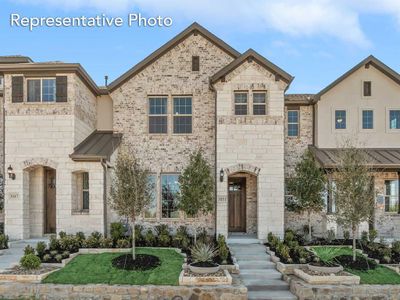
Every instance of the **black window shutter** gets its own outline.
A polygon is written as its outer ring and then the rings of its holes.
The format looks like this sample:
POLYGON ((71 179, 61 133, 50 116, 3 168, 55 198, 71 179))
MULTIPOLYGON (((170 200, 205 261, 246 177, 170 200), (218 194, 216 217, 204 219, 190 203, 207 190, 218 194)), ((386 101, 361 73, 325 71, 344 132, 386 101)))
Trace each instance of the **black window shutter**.
POLYGON ((192 71, 199 71, 199 65, 200 61, 199 60, 199 56, 192 56, 192 71))
POLYGON ((67 87, 67 76, 57 76, 56 79, 56 102, 67 102, 68 98, 67 87))
POLYGON ((23 102, 23 76, 15 76, 13 77, 12 78, 12 102, 15 103, 19 103, 23 102))

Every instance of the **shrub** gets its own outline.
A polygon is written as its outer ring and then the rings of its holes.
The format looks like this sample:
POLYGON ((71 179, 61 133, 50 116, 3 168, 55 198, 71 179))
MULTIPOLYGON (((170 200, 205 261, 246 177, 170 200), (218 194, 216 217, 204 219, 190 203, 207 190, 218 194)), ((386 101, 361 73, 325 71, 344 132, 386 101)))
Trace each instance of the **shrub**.
POLYGON ((142 231, 143 233, 143 226, 141 225, 135 225, 135 242, 138 244, 142 244, 144 239, 143 236, 142 231))
POLYGON ((32 246, 28 245, 24 248, 24 255, 35 254, 35 250, 32 246))
POLYGON ((156 239, 156 238, 152 230, 150 229, 148 229, 144 237, 146 246, 150 246, 150 247, 155 245, 156 239))
POLYGON ((328 243, 332 243, 332 242, 336 237, 335 231, 331 229, 327 231, 327 239, 328 243))
POLYGON ((69 251, 65 251, 60 255, 62 255, 62 259, 65 259, 69 257, 70 256, 70 252, 69 251))
POLYGON ((118 240, 116 244, 117 246, 117 248, 130 248, 130 242, 126 239, 122 239, 118 240))
POLYGON ((210 244, 197 243, 197 244, 192 247, 191 249, 191 253, 193 261, 197 263, 208 262, 212 262, 214 257, 218 254, 218 252, 216 248, 210 244))
POLYGON ((80 245, 81 244, 79 240, 75 237, 77 236, 70 235, 66 235, 59 239, 59 249, 62 251, 68 251, 73 253, 79 251, 80 245))
POLYGON ((293 231, 291 230, 286 230, 284 237, 284 239, 285 243, 289 243, 295 240, 295 235, 293 231))
POLYGON ((267 240, 269 244, 272 244, 272 242, 275 237, 273 233, 271 232, 269 232, 267 236, 267 240))
POLYGON ((37 243, 36 247, 36 251, 37 255, 41 258, 44 256, 47 246, 45 242, 41 241, 37 243))
POLYGON ((157 238, 159 242, 160 246, 166 247, 170 246, 171 241, 171 237, 170 237, 168 225, 162 224, 161 225, 157 225, 155 228, 157 234, 157 238))
POLYGON ((25 255, 21 258, 20 263, 21 267, 28 270, 38 269, 40 267, 41 263, 40 258, 34 254, 29 254, 25 255))
POLYGON ((115 243, 119 240, 124 238, 125 236, 126 231, 124 226, 123 224, 119 222, 114 222, 116 223, 111 223, 111 227, 110 232, 111 237, 115 243))
POLYGON ((51 250, 50 253, 51 257, 54 258, 55 258, 55 257, 58 253, 58 251, 56 250, 51 250))
POLYGON ((61 239, 67 236, 66 232, 64 231, 60 231, 59 234, 59 238, 61 239))
POLYGON ((51 256, 49 254, 45 254, 43 257, 43 261, 45 262, 49 262, 51 260, 51 256))
POLYGON ((219 255, 221 259, 223 264, 225 264, 227 263, 227 259, 229 254, 229 251, 226 243, 225 238, 222 234, 218 235, 218 241, 217 239, 218 245, 218 249, 219 255))
POLYGON ((85 240, 84 245, 85 248, 99 248, 100 246, 100 242, 103 236, 102 235, 102 234, 96 231, 97 232, 94 232, 85 240))
POLYGON ((396 241, 394 242, 393 242, 392 246, 392 250, 397 253, 400 253, 400 241, 396 241))
POLYGON ((378 235, 378 234, 377 230, 373 229, 372 229, 370 230, 369 231, 369 240, 370 242, 374 242, 378 235))
POLYGON ((197 236, 197 242, 200 243, 207 244, 209 241, 209 237, 207 231, 207 229, 205 228, 200 228, 200 230, 197 236))
POLYGON ((79 243, 79 247, 80 249, 83 245, 86 238, 84 233, 82 232, 77 232, 75 235, 76 239, 79 243))
POLYGON ((53 236, 50 236, 49 249, 52 250, 58 250, 59 248, 59 242, 56 236, 55 235, 51 235, 53 236))
POLYGON ((291 257, 290 256, 290 250, 288 246, 280 242, 279 243, 277 247, 276 252, 280 258, 284 260, 286 262, 291 263, 292 261, 291 257))
POLYGON ((368 236, 368 232, 367 231, 363 231, 361 235, 361 241, 363 244, 367 244, 368 242, 368 238, 369 240, 368 236))
POLYGON ((350 238, 350 231, 347 230, 343 232, 344 241, 345 240, 349 240, 350 238))
POLYGON ((60 254, 58 254, 55 256, 55 260, 59 263, 61 263, 63 258, 64 257, 60 254))
POLYGON ((113 240, 110 238, 102 238, 100 241, 100 247, 103 248, 112 248, 113 246, 113 240))
POLYGON ((189 234, 186 227, 184 226, 180 226, 177 230, 176 234, 173 239, 174 239, 174 242, 175 246, 180 248, 184 250, 186 250, 189 248, 190 244, 190 239, 189 234))
POLYGON ((0 250, 3 249, 7 249, 8 247, 8 243, 9 239, 8 236, 4 234, 0 234, 0 250))

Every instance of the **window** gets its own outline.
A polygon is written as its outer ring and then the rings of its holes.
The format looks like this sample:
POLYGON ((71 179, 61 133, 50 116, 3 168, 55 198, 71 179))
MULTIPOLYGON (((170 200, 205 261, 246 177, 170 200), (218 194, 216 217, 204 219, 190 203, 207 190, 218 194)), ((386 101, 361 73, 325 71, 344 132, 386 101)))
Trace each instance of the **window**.
POLYGON ((389 128, 392 129, 400 129, 400 110, 390 110, 389 113, 389 128))
POLYGON ((82 209, 85 210, 89 210, 89 174, 88 172, 84 172, 83 174, 82 172, 82 209))
POLYGON ((325 191, 326 195, 327 201, 326 199, 327 205, 327 213, 331 213, 331 214, 336 212, 336 205, 335 201, 336 191, 336 183, 332 180, 331 179, 328 183, 328 188, 326 192, 325 191))
POLYGON ((373 111, 371 110, 363 110, 362 113, 362 129, 373 129, 373 111))
POLYGON ((0 77, 0 89, 3 89, 4 81, 3 77, 1 75, 0 77))
POLYGON ((165 97, 153 97, 149 98, 149 133, 158 134, 166 134, 167 132, 167 98, 165 97))
POLYGON ((264 92, 257 92, 253 93, 253 114, 256 115, 265 115, 266 113, 266 93, 264 92))
POLYGON ((346 129, 346 111, 344 110, 336 110, 335 113, 335 129, 346 129))
POLYGON ((192 133, 192 97, 173 97, 173 111, 174 115, 173 120, 173 132, 176 134, 185 134, 192 133))
POLYGON ((199 71, 199 62, 200 64, 199 56, 192 56, 192 71, 199 71))
POLYGON ((179 175, 161 175, 161 186, 162 218, 179 218, 178 201, 177 196, 180 190, 178 181, 179 175))
POLYGON ((364 81, 363 84, 363 95, 364 97, 368 97, 372 95, 372 91, 371 87, 372 87, 371 81, 364 81))
POLYGON ((299 136, 299 111, 297 110, 288 110, 287 115, 288 136, 291 137, 295 137, 299 136))
POLYGON ((247 104, 248 94, 244 92, 238 92, 234 94, 235 108, 235 115, 247 115, 247 104))
POLYGON ((396 213, 400 212, 399 203, 399 184, 398 180, 386 180, 385 183, 385 211, 388 212, 396 212, 396 213))
POLYGON ((149 204, 145 211, 144 216, 146 218, 156 218, 157 214, 157 200, 156 183, 156 179, 157 179, 156 175, 150 175, 148 179, 151 191, 150 198, 151 199, 149 204))
POLYGON ((56 99, 56 79, 28 79, 27 82, 27 86, 28 96, 27 101, 30 102, 54 102, 56 99))

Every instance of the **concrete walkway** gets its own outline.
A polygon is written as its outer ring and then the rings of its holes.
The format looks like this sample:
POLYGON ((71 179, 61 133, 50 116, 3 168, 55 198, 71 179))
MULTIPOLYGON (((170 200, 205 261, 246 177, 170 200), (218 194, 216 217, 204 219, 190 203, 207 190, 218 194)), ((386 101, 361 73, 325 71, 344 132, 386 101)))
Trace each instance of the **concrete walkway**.
POLYGON ((282 278, 282 274, 276 270, 276 264, 271 261, 270 257, 266 252, 265 246, 257 239, 245 236, 241 237, 233 236, 235 237, 228 238, 228 245, 239 266, 240 272, 240 278, 248 290, 248 299, 253 300, 294 300, 298 298, 289 291, 289 285, 282 278))
POLYGON ((0 251, 0 272, 19 264, 20 258, 23 256, 24 252, 24 248, 28 245, 33 246, 31 247, 35 248, 37 243, 40 241, 48 242, 48 239, 44 239, 43 238, 39 239, 33 239, 14 241, 9 242, 9 249, 3 250, 0 251))

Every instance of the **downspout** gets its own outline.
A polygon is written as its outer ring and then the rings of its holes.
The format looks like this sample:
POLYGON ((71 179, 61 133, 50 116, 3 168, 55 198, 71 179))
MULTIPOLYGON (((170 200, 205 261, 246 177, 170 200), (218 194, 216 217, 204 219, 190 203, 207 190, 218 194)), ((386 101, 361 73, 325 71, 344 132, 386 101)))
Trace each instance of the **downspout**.
POLYGON ((104 229, 103 227, 104 232, 104 236, 107 237, 108 233, 107 228, 107 170, 108 168, 104 158, 101 160, 101 164, 103 168, 103 219, 104 229))
POLYGON ((214 102, 215 100, 214 107, 215 111, 214 112, 214 125, 215 123, 214 129, 215 127, 214 134, 215 134, 214 139, 214 167, 215 185, 214 198, 215 196, 214 203, 214 207, 215 211, 214 215, 214 226, 215 236, 217 232, 217 184, 218 180, 217 171, 217 93, 210 79, 209 86, 210 90, 215 93, 214 94, 214 102))

